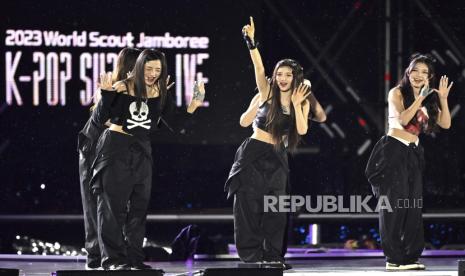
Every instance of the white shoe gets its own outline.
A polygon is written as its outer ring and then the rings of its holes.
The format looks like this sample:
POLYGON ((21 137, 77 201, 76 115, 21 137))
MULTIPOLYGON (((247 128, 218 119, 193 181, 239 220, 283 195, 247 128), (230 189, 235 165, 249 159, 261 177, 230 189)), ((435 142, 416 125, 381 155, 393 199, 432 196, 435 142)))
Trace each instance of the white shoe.
POLYGON ((426 267, 422 264, 418 262, 413 263, 409 264, 402 265, 386 262, 386 270, 389 271, 396 271, 415 270, 424 270, 425 268, 426 267))
POLYGON ((419 270, 425 270, 425 268, 426 268, 424 264, 418 261, 415 261, 417 262, 413 263, 417 265, 419 270))

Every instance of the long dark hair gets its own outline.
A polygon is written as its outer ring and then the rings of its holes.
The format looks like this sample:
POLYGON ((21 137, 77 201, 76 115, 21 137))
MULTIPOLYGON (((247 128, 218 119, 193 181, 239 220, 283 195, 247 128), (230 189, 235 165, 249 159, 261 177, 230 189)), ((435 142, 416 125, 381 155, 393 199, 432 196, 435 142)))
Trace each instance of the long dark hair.
POLYGON ((300 141, 300 136, 297 131, 295 120, 295 111, 291 102, 290 107, 290 123, 289 132, 285 134, 284 127, 286 118, 283 115, 283 111, 281 105, 281 94, 276 79, 277 72, 280 67, 290 67, 292 70, 293 79, 289 93, 291 93, 304 79, 302 66, 297 61, 290 59, 283 59, 277 63, 274 69, 271 82, 271 89, 269 97, 271 101, 270 108, 267 117, 267 125, 274 141, 277 150, 280 146, 283 135, 288 135, 288 147, 290 151, 294 151, 299 143, 300 141))
POLYGON ((119 81, 123 80, 127 78, 129 73, 133 70, 134 66, 139 55, 142 51, 140 49, 127 47, 121 50, 118 55, 117 60, 116 67, 114 73, 114 77, 113 82, 119 81))
POLYGON ((161 68, 161 73, 156 83, 159 89, 160 97, 160 101, 159 101, 161 110, 164 109, 167 98, 167 87, 166 82, 168 74, 166 59, 165 54, 159 50, 153 49, 145 49, 138 57, 135 64, 134 69, 128 79, 129 80, 133 81, 134 87, 134 95, 137 99, 137 108, 139 109, 141 105, 141 101, 148 98, 148 97, 144 75, 145 69, 145 64, 150 61, 156 60, 160 60, 162 69, 161 68))
MULTIPOLYGON (((116 66, 113 72, 113 76, 112 81, 114 83, 118 81, 121 81, 127 78, 129 73, 133 70, 137 59, 139 55, 142 51, 137 48, 132 48, 128 47, 121 50, 118 54, 116 66)), ((90 111, 94 110, 96 106, 96 103, 90 107, 90 111)))
MULTIPOLYGON (((407 108, 414 102, 415 98, 413 90, 409 80, 409 74, 416 64, 421 63, 425 64, 428 68, 428 72, 429 86, 432 87, 434 86, 435 73, 434 70, 434 60, 430 55, 416 54, 411 56, 409 65, 405 71, 403 77, 399 83, 399 88, 402 94, 404 107, 407 108)), ((434 92, 426 98, 423 102, 423 106, 425 106, 427 110, 429 119, 427 124, 423 130, 425 133, 429 134, 434 132, 438 130, 437 120, 440 107, 439 103, 439 99, 438 94, 434 92)), ((415 115, 410 122, 417 123, 417 119, 415 115)))

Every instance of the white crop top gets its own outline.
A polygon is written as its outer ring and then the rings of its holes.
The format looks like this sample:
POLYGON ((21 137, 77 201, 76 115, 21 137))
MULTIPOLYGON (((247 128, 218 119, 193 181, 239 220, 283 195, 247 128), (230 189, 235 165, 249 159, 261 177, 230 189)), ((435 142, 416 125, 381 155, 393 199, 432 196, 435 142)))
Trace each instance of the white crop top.
MULTIPOLYGON (((400 114, 397 110, 394 105, 388 105, 388 125, 389 129, 401 129, 403 130, 404 128, 400 122, 400 114)), ((421 107, 421 109, 426 116, 429 117, 426 107, 421 107)))

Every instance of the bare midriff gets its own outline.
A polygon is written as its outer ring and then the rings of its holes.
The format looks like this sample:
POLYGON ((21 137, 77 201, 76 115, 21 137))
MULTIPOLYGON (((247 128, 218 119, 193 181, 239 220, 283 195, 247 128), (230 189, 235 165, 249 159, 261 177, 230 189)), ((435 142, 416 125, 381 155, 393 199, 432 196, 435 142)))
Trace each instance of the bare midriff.
MULTIPOLYGON (((273 140, 272 135, 268 132, 256 127, 254 127, 254 132, 251 137, 252 138, 266 143, 273 144, 273 145, 276 144, 273 140)), ((286 136, 283 136, 283 140, 285 137, 286 136)))
POLYGON ((407 141, 411 143, 415 143, 418 139, 418 136, 415 135, 410 133, 405 130, 400 129, 390 128, 387 135, 390 136, 395 137, 406 140, 407 141))

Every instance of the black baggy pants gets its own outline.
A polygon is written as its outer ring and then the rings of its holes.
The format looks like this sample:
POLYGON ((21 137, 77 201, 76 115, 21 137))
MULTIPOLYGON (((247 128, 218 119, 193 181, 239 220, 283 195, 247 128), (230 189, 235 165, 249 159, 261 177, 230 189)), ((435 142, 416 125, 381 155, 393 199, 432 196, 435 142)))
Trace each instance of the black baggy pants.
POLYGON ((233 188, 229 195, 234 194, 234 205, 233 209, 234 219, 235 241, 238 254, 241 260, 245 262, 274 261, 284 261, 283 254, 283 245, 287 222, 287 213, 271 212, 264 212, 264 195, 271 195, 278 196, 287 194, 288 176, 287 154, 284 150, 280 152, 276 152, 272 145, 248 138, 241 146, 236 154, 236 159, 226 185, 228 189, 233 188))
POLYGON ((98 234, 102 259, 102 267, 107 268, 112 265, 129 264, 138 264, 146 258, 142 249, 145 232, 147 210, 151 193, 152 165, 150 141, 142 142, 131 136, 107 130, 102 136, 99 142, 98 153, 93 172, 95 181, 92 186, 98 195, 97 205, 98 225, 98 234))
POLYGON ((97 196, 92 194, 90 187, 90 181, 92 177, 92 164, 95 158, 97 141, 104 129, 103 127, 100 127, 94 123, 89 119, 84 127, 80 132, 78 136, 79 169, 80 181, 80 188, 83 212, 85 235, 85 248, 88 253, 86 263, 91 267, 99 267, 101 263, 101 255, 98 242, 97 219, 97 196))
POLYGON ((379 227, 381 239, 381 244, 387 261, 391 263, 400 264, 408 264, 417 261, 421 254, 424 248, 424 234, 422 214, 422 188, 424 164, 424 151, 422 146, 412 143, 408 146, 394 138, 389 136, 383 136, 377 143, 374 148, 369 159, 366 169, 366 175, 372 186, 373 192, 378 199, 383 196, 387 198, 392 210, 384 209, 380 210, 379 217, 379 227))
POLYGON ((97 224, 97 197, 91 193, 89 184, 91 176, 90 170, 91 164, 88 164, 94 159, 90 156, 93 154, 86 154, 80 151, 79 156, 79 163, 80 185, 81 197, 83 208, 83 213, 85 233, 85 248, 88 254, 87 257, 87 264, 92 267, 96 267, 100 266, 101 259, 98 241, 97 224))

